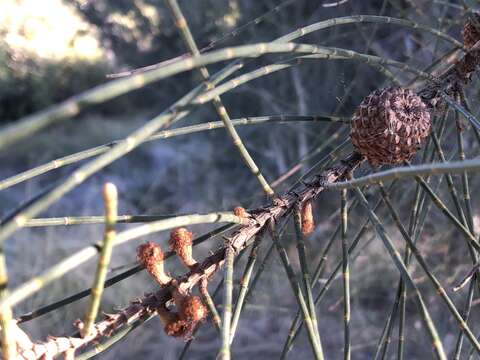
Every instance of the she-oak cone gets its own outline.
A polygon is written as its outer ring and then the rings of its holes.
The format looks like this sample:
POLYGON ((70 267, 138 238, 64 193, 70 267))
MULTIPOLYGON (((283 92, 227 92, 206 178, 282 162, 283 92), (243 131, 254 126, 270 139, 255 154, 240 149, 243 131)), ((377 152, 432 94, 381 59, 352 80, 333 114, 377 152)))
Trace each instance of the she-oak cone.
POLYGON ((426 106, 418 95, 411 90, 398 87, 391 87, 374 91, 363 100, 353 115, 350 134, 352 142, 356 150, 367 159, 372 166, 400 164, 411 158, 422 145, 423 141, 429 134, 431 126, 430 114, 426 106))

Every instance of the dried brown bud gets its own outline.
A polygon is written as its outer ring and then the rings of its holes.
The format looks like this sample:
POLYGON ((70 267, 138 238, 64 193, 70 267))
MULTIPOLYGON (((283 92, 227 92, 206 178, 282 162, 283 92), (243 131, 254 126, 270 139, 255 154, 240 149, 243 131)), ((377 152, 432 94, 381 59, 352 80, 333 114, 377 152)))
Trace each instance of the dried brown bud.
POLYGON ((200 297, 189 294, 182 293, 178 288, 174 288, 172 295, 173 299, 178 312, 181 319, 189 321, 197 322, 202 321, 207 317, 208 311, 204 304, 201 301, 200 297))
MULTIPOLYGON (((470 50, 463 58, 458 61, 455 67, 458 71, 458 73, 464 82, 467 83, 471 80, 471 75, 476 69, 480 64, 480 49, 476 50, 471 50, 474 46, 480 39, 480 32, 472 18, 469 17, 466 21, 463 28, 462 33, 465 47, 470 50)), ((480 13, 473 13, 472 15, 480 26, 480 13)))
POLYGON ((161 249, 160 246, 152 242, 148 242, 137 247, 137 258, 138 262, 144 266, 149 274, 162 286, 169 284, 172 278, 164 273, 164 254, 161 249))
POLYGON ((170 235, 169 245, 170 249, 176 253, 184 265, 191 268, 197 265, 197 261, 193 258, 192 253, 193 234, 185 228, 181 227, 173 230, 170 235))
POLYGON ((388 164, 398 164, 410 159, 422 145, 424 140, 429 134, 431 125, 430 114, 421 98, 411 90, 398 87, 390 87, 385 89, 375 91, 366 97, 359 106, 353 115, 350 135, 353 145, 359 153, 366 157, 372 166, 388 164))
MULTIPOLYGON (((480 40, 480 33, 472 19, 468 18, 464 25, 462 32, 463 39, 465 47, 469 49, 473 47, 476 43, 476 42, 480 40)), ((480 24, 480 15, 479 13, 475 13, 471 15, 474 16, 477 22, 480 24)))
POLYGON ((198 296, 192 296, 190 295, 183 299, 179 312, 180 318, 188 321, 197 322, 203 321, 206 317, 208 313, 207 309, 198 296))
POLYGON ((315 227, 315 223, 313 214, 313 210, 312 201, 309 200, 304 203, 301 209, 302 231, 303 235, 306 236, 310 234, 314 231, 315 227))
POLYGON ((249 218, 249 214, 248 213, 243 207, 238 206, 234 208, 234 215, 239 217, 242 218, 249 218))
POLYGON ((176 337, 188 338, 193 330, 195 324, 184 320, 180 318, 179 314, 168 310, 165 306, 162 306, 157 309, 157 311, 161 320, 164 325, 164 329, 165 333, 169 336, 176 337))

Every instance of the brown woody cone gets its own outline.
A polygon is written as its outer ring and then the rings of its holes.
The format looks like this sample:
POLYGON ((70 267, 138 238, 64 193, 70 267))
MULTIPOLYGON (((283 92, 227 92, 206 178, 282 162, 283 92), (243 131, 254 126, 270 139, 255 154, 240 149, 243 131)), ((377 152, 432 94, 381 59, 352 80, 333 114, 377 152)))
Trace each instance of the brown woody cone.
POLYGON ((366 157, 372 166, 398 164, 410 159, 422 145, 423 141, 429 134, 431 125, 429 112, 420 97, 411 90, 398 87, 390 87, 382 90, 376 90, 364 99, 353 115, 350 135, 353 145, 359 153, 366 157))

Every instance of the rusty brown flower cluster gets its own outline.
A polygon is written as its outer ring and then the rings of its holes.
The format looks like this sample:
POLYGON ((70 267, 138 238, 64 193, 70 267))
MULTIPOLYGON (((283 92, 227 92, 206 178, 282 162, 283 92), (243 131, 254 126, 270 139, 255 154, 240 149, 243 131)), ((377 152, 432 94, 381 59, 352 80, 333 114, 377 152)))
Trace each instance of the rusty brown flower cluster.
POLYGON ((305 202, 301 208, 301 210, 302 232, 304 236, 310 235, 314 230, 315 228, 315 224, 313 212, 313 205, 311 200, 305 202))
MULTIPOLYGON (((208 313, 207 309, 198 296, 195 296, 179 288, 177 280, 171 277, 165 273, 164 264, 164 254, 159 245, 149 241, 148 243, 140 245, 137 249, 137 258, 139 263, 145 267, 147 271, 160 286, 171 288, 172 296, 175 309, 171 309, 165 304, 156 309, 164 325, 164 329, 166 334, 173 337, 179 337, 188 340, 197 324, 205 320, 208 313)), ((192 255, 193 234, 185 228, 181 227, 171 231, 170 235, 169 244, 170 250, 176 253, 182 263, 192 271, 199 265, 192 255)))

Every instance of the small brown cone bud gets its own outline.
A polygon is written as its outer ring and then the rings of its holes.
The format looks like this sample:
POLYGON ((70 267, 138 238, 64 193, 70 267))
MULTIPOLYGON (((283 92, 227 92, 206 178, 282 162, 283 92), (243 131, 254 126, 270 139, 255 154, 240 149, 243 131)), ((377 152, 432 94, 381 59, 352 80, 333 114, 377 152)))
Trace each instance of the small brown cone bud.
POLYGON ((375 91, 366 97, 359 106, 353 115, 350 134, 352 142, 357 151, 366 158, 372 166, 400 164, 411 158, 422 145, 424 140, 429 134, 431 126, 430 113, 420 97, 411 90, 398 87, 391 87, 375 91))
POLYGON ((164 273, 164 254, 161 249, 160 246, 152 242, 148 242, 137 247, 137 259, 139 263, 145 267, 147 271, 159 284, 163 286, 168 284, 173 279, 164 273))
POLYGON ((194 322, 198 322, 203 321, 206 317, 208 313, 207 309, 198 296, 187 294, 180 292, 177 287, 173 292, 172 296, 176 307, 178 312, 181 319, 188 321, 194 322))
POLYGON ((248 213, 243 207, 238 206, 234 208, 234 215, 239 217, 242 218, 249 218, 249 214, 248 213))
MULTIPOLYGON (((472 48, 476 43, 476 42, 480 40, 480 33, 479 31, 472 20, 468 18, 465 23, 462 32, 463 39, 465 47, 468 49, 472 48)), ((475 13, 471 15, 474 16, 478 23, 480 24, 480 15, 479 13, 475 13)))
POLYGON ((312 201, 306 201, 303 205, 301 210, 302 230, 303 235, 306 236, 310 234, 314 231, 315 227, 315 223, 313 214, 313 210, 312 201))
POLYGON ((187 296, 183 301, 179 313, 180 317, 185 320, 194 322, 198 322, 202 321, 207 317, 208 311, 206 307, 198 296, 187 296))
MULTIPOLYGON (((473 20, 469 17, 466 21, 463 28, 462 33, 463 38, 465 47, 470 50, 463 58, 459 60, 455 66, 458 72, 464 83, 468 83, 471 79, 471 75, 476 69, 480 64, 480 49, 471 50, 480 39, 480 32, 473 20)), ((473 13, 472 15, 480 25, 480 13, 473 13)))
POLYGON ((193 234, 185 228, 181 227, 173 230, 170 235, 169 245, 170 249, 176 253, 184 265, 191 268, 197 265, 197 261, 193 258, 192 253, 193 234))
POLYGON ((168 310, 165 306, 162 306, 157 309, 157 311, 161 320, 164 325, 164 331, 168 336, 185 338, 189 337, 194 328, 194 324, 191 324, 186 321, 181 319, 178 313, 173 312, 168 310))

